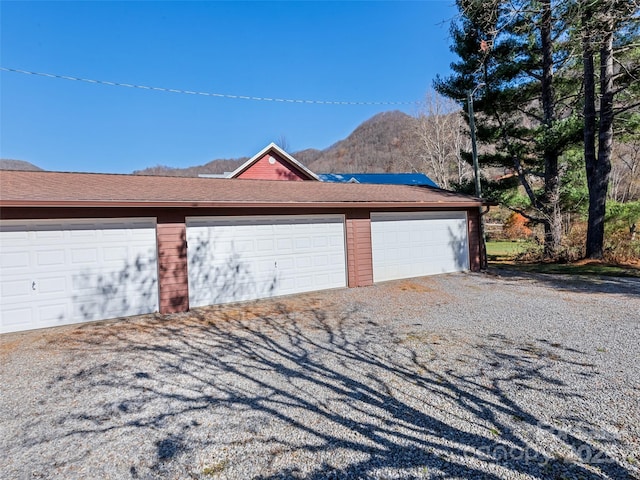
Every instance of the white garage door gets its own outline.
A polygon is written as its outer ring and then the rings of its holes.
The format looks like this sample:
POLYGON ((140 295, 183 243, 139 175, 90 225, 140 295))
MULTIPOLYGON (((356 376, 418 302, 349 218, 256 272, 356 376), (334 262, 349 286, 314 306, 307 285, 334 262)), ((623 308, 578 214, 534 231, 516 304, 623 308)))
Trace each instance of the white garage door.
POLYGON ((199 306, 261 298, 346 286, 346 274, 344 224, 343 215, 333 216, 273 216, 188 218, 187 223, 189 300, 191 306, 199 306))
POLYGON ((419 212, 417 213, 371 213, 372 250, 374 277, 374 282, 467 270, 469 267, 469 255, 466 212, 419 212))
POLYGON ((154 312, 158 310, 158 300, 155 219, 135 219, 28 221, 0 221, 0 332, 8 332, 54 326, 154 312))

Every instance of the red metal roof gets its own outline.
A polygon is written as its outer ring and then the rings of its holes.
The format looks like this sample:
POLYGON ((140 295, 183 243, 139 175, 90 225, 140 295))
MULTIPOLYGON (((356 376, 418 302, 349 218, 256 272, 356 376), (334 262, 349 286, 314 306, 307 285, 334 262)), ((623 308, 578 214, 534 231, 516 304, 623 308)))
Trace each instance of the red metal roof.
POLYGON ((17 206, 177 206, 200 207, 223 206, 272 206, 303 207, 316 206, 385 207, 414 207, 418 206, 456 208, 477 207, 483 203, 480 199, 444 190, 400 185, 350 184, 315 182, 284 182, 280 181, 127 175, 28 171, 0 171, 0 207, 17 206))

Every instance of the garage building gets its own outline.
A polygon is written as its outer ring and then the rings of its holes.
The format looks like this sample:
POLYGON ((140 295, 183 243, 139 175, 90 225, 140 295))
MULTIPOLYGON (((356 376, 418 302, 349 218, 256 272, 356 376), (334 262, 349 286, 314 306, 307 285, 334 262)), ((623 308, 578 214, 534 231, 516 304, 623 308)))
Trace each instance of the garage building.
POLYGON ((193 307, 333 288, 366 286, 381 281, 480 268, 479 224, 480 199, 438 189, 407 186, 240 179, 193 178, 28 171, 4 171, 0 173, 0 329, 2 333, 156 312, 165 313, 183 312, 193 307))

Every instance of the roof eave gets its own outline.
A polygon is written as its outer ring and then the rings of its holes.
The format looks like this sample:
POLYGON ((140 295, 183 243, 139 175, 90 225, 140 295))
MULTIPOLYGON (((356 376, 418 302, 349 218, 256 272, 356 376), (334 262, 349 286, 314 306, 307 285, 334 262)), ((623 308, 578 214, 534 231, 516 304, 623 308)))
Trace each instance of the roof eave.
POLYGON ((210 202, 194 201, 135 201, 117 200, 113 201, 95 200, 78 201, 62 200, 20 200, 14 201, 6 200, 0 202, 0 208, 27 208, 31 207, 46 208, 66 208, 70 207, 91 208, 104 208, 108 207, 115 208, 130 207, 145 208, 296 208, 366 208, 370 209, 391 208, 475 208, 482 206, 483 202, 473 201, 466 201, 452 202, 448 201, 424 202, 413 202, 409 201, 391 202, 380 201, 372 202, 353 201, 311 202, 270 202, 214 201, 210 202))

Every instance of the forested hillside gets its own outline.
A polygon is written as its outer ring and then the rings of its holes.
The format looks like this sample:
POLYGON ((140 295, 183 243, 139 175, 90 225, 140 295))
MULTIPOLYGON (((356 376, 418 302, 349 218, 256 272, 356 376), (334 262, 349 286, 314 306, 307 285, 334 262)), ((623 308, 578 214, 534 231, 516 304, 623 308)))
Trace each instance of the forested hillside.
MULTIPOLYGON (((403 172, 412 171, 411 164, 417 148, 417 142, 414 134, 418 120, 399 111, 382 112, 364 122, 346 138, 323 150, 311 149, 288 153, 316 173, 350 172, 403 172)), ((214 160, 204 165, 185 168, 173 168, 166 166, 157 166, 133 172, 136 174, 155 175, 196 176, 202 173, 217 174, 232 171, 249 158, 214 160)))
POLYGON ((318 154, 313 150, 310 156, 307 151, 297 152, 293 155, 313 171, 320 173, 347 172, 347 173, 400 172, 411 171, 410 164, 415 154, 417 147, 415 132, 417 119, 398 111, 391 111, 378 114, 360 125, 345 139, 338 142, 318 154))
POLYGON ((221 159, 213 160, 204 165, 181 168, 175 168, 163 165, 159 165, 141 170, 134 171, 133 174, 142 175, 180 176, 189 177, 195 177, 201 174, 221 174, 225 172, 232 171, 248 159, 248 157, 243 157, 238 159, 221 159))

